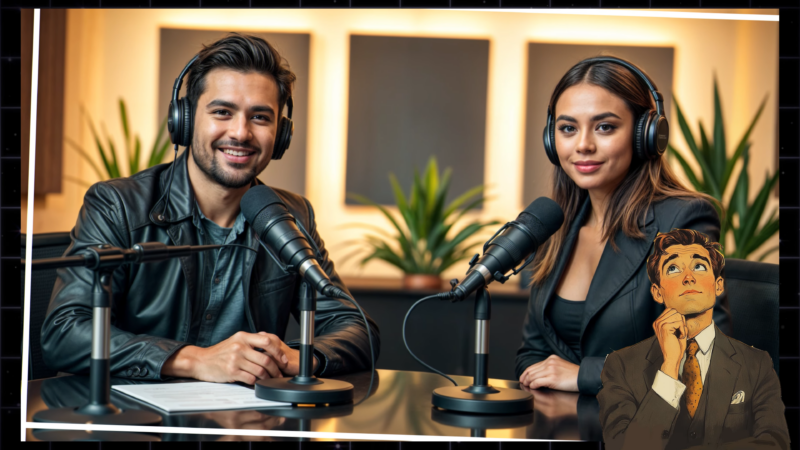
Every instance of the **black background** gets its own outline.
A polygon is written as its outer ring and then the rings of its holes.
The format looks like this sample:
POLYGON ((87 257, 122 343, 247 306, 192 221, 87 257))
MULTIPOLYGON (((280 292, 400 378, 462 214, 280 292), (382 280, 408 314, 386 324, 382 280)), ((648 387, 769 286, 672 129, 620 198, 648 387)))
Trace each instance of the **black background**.
MULTIPOLYGON (((0 4, 0 178, 0 284, 2 291, 0 304, 0 448, 16 448, 20 445, 21 311, 19 288, 20 208, 20 132, 20 7, 87 8, 233 8, 237 7, 346 8, 350 7, 513 8, 597 8, 780 8, 779 116, 781 241, 780 246, 780 349, 781 387, 793 449, 798 449, 800 422, 800 211, 800 126, 800 3, 796 0, 83 0, 82 0, 3 0, 0 4)), ((228 448, 246 450, 263 448, 278 449, 443 449, 549 449, 562 450, 603 448, 602 444, 589 442, 484 442, 356 442, 230 442, 83 443, 79 447, 89 449, 156 449, 185 450, 228 448)), ((27 442, 23 448, 70 449, 70 443, 27 442)))

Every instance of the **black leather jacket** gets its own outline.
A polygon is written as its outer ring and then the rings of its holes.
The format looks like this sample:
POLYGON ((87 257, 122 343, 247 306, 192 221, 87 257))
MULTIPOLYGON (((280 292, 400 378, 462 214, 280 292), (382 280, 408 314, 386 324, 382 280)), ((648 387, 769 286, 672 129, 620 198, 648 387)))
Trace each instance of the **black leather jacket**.
MULTIPOLYGON (((200 282, 199 258, 195 255, 153 263, 124 266, 114 272, 110 358, 111 375, 141 379, 161 379, 161 366, 176 351, 187 344, 193 311, 204 304, 198 297, 200 282)), ((170 163, 148 169, 128 178, 115 179, 95 184, 87 192, 65 256, 87 253, 88 246, 106 243, 122 248, 130 248, 139 242, 162 242, 171 245, 198 245, 202 242, 192 219, 198 213, 187 171, 187 151, 177 158, 166 222, 158 222, 158 216, 165 206, 162 197, 168 181, 170 163)), ((93 271, 85 268, 60 269, 41 334, 44 362, 53 369, 73 373, 88 373, 91 352, 93 271)), ((370 360, 366 329, 359 313, 352 305, 343 301, 319 296, 315 318, 315 354, 320 362, 316 375, 331 376, 339 373, 369 369, 370 360)), ((283 272, 260 247, 259 253, 244 275, 247 332, 270 332, 284 340, 290 314, 299 320, 298 299, 300 276, 283 272)), ((317 230, 311 205, 304 197, 283 190, 275 189, 294 217, 304 225, 322 252, 320 264, 335 285, 347 291, 335 270, 317 230)), ((376 359, 380 348, 379 329, 369 317, 376 359)), ((290 347, 297 347, 298 342, 286 342, 290 347)))

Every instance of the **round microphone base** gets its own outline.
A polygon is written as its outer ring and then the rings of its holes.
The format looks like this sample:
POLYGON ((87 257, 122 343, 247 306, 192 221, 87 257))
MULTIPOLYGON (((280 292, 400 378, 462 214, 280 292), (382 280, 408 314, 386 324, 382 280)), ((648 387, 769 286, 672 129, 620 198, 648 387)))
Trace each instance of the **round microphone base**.
POLYGON ((32 433, 35 438, 41 441, 116 441, 157 442, 162 440, 156 435, 141 433, 100 431, 94 430, 58 430, 36 429, 32 433))
POLYGON ((315 383, 301 384, 294 382, 295 378, 272 378, 258 381, 255 386, 255 393, 257 397, 262 399, 297 404, 338 404, 352 402, 354 386, 347 382, 337 380, 314 378, 315 383))
POLYGON ((34 422, 58 423, 83 424, 118 425, 158 425, 163 421, 161 416, 153 412, 133 409, 128 410, 124 410, 109 414, 86 414, 79 412, 84 408, 76 407, 67 407, 40 411, 35 414, 33 418, 34 422))
POLYGON ((533 411, 533 398, 530 393, 516 389, 494 388, 488 393, 473 393, 468 391, 475 387, 450 386, 434 389, 432 397, 433 405, 445 410, 484 414, 515 414, 533 411))

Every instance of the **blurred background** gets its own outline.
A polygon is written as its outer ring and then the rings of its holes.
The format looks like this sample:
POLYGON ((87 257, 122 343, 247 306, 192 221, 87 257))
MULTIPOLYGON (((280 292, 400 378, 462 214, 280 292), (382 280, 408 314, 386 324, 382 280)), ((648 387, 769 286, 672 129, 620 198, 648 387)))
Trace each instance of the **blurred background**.
MULTIPOLYGON (((439 274, 445 279, 462 276, 468 266, 457 258, 480 251, 464 245, 485 240, 502 224, 513 219, 535 198, 549 194, 551 169, 541 143, 548 99, 559 78, 574 62, 604 53, 630 59, 649 73, 663 95, 671 128, 670 162, 686 185, 719 193, 725 207, 741 179, 740 170, 747 167, 747 207, 732 212, 731 229, 756 221, 749 241, 726 236, 726 256, 738 248, 739 256, 778 264, 777 184, 772 182, 778 166, 778 10, 712 10, 716 13, 755 14, 775 20, 727 20, 657 17, 594 15, 491 11, 383 10, 88 10, 42 10, 35 202, 27 204, 27 165, 23 162, 21 226, 26 231, 28 207, 34 206, 33 233, 68 231, 73 227, 88 187, 95 182, 172 160, 173 151, 162 129, 175 78, 195 52, 231 31, 256 34, 276 46, 298 76, 294 94, 294 139, 284 159, 272 162, 260 177, 266 183, 305 195, 315 207, 318 229, 343 277, 401 278, 404 272, 439 274), (452 227, 448 242, 472 225, 446 268, 399 253, 398 233, 385 214, 394 216, 403 230, 408 216, 390 182, 390 171, 409 203, 412 189, 439 195, 467 210, 457 222, 455 212, 438 220, 452 227), (400 261, 364 241, 365 230, 384 240, 400 261), (720 153, 728 156, 705 174, 696 159, 720 153), (731 165, 727 186, 713 176, 731 165), (713 137, 722 116, 725 142, 713 137), (737 158, 737 147, 757 116, 754 126, 737 158), (448 189, 443 189, 445 168, 452 168, 448 189), (681 128, 675 101, 679 104, 687 130, 681 128), (699 123, 709 138, 705 151, 699 123), (715 79, 720 107, 715 112, 715 79), (375 257, 363 267, 359 261, 371 255, 375 257), (385 205, 384 213, 367 202, 385 205), (106 153, 103 161, 95 135, 106 153), (112 142, 118 167, 113 167, 112 142), (434 155, 437 167, 427 166, 434 155), (124 104, 124 127, 120 99, 124 104)), ((26 99, 30 98, 30 41, 32 17, 23 10, 23 68, 22 155, 28 154, 26 99)))

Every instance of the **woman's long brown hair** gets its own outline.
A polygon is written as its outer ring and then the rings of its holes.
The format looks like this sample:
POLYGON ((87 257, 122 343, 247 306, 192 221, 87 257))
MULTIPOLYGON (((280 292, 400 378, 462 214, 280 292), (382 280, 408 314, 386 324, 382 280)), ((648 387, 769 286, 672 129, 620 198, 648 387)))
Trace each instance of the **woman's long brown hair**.
MULTIPOLYGON (((602 237, 611 244, 614 251, 619 251, 613 238, 620 229, 629 238, 645 239, 639 227, 638 220, 644 218, 651 204, 671 197, 704 198, 713 203, 714 199, 707 195, 689 190, 677 180, 663 155, 655 160, 637 161, 634 157, 627 175, 611 196, 604 216, 602 237)), ((622 65, 606 61, 594 61, 590 59, 579 62, 564 75, 554 90, 550 101, 552 116, 556 117, 555 106, 559 97, 567 88, 582 83, 586 83, 604 88, 613 94, 623 99, 633 114, 634 120, 655 107, 651 94, 644 81, 622 65)), ((539 248, 533 263, 532 284, 540 284, 546 279, 554 267, 568 232, 571 228, 581 206, 588 196, 588 192, 578 187, 560 166, 555 166, 552 180, 552 197, 563 210, 565 219, 562 227, 539 248)))

